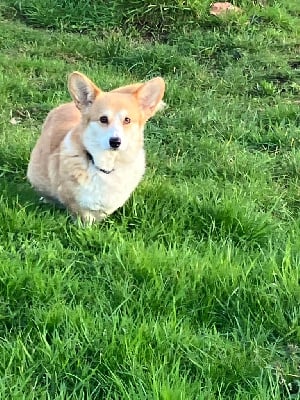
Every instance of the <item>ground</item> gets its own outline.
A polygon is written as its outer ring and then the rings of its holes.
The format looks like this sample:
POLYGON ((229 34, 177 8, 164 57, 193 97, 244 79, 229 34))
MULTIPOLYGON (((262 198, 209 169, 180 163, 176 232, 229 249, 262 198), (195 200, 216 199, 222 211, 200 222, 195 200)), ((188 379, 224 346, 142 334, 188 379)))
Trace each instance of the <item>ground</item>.
POLYGON ((110 2, 76 1, 6 0, 1 4, 0 46, 1 50, 0 69, 0 203, 0 399, 158 399, 162 400, 217 399, 285 399, 299 398, 300 332, 299 322, 300 288, 299 171, 300 167, 299 112, 300 90, 300 5, 298 1, 236 1, 242 12, 219 18, 209 14, 209 1, 142 2, 118 0, 110 2), (30 152, 40 132, 42 122, 51 108, 70 99, 66 83, 68 74, 74 70, 82 71, 105 90, 160 75, 167 83, 165 101, 169 106, 148 123, 145 134, 147 170, 144 180, 124 207, 99 225, 83 227, 73 222, 65 211, 40 202, 25 178, 30 152))

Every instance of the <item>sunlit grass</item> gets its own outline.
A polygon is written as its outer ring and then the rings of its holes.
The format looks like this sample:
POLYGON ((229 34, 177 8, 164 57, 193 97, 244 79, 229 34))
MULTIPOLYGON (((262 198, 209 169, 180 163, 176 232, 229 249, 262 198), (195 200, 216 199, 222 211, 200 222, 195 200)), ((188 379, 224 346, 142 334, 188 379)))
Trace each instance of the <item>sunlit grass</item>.
POLYGON ((295 398, 299 395, 300 329, 299 249, 300 243, 298 174, 300 169, 299 112, 300 72, 299 45, 299 2, 270 2, 264 7, 245 1, 238 3, 244 13, 221 20, 209 16, 209 2, 173 2, 161 8, 154 2, 150 19, 149 2, 129 2, 125 10, 122 0, 108 4, 85 2, 78 8, 71 2, 7 1, 0 8, 3 18, 0 28, 0 116, 0 351, 0 399, 158 399, 162 400, 211 399, 272 399, 295 398), (70 99, 66 84, 67 75, 74 70, 80 70, 106 89, 159 75, 163 76, 167 84, 166 98, 167 108, 148 123, 145 134, 147 170, 144 180, 124 207, 101 224, 84 228, 74 223, 66 211, 41 203, 26 180, 26 170, 30 152, 39 134, 42 122, 50 109, 70 99))

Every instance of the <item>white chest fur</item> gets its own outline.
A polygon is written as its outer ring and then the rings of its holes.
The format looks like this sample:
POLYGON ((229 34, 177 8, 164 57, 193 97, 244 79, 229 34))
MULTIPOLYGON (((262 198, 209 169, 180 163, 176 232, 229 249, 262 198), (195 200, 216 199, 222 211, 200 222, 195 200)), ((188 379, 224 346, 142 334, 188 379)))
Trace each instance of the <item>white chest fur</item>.
POLYGON ((141 180, 145 170, 145 157, 144 150, 141 150, 135 160, 129 163, 116 163, 112 172, 107 174, 97 169, 91 161, 88 170, 89 178, 85 183, 80 186, 76 192, 76 200, 82 209, 102 212, 100 213, 110 214, 123 205, 141 180))

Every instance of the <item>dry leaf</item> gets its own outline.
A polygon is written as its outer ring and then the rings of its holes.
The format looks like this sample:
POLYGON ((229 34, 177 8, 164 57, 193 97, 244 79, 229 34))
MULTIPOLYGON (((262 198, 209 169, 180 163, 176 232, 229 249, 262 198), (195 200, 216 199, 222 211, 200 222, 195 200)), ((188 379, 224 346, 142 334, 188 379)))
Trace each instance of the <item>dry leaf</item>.
POLYGON ((224 15, 225 13, 232 12, 241 12, 241 10, 240 8, 233 5, 229 2, 219 2, 215 3, 212 3, 211 6, 210 10, 210 14, 216 16, 224 15))
POLYGON ((13 125, 17 125, 17 124, 21 123, 21 119, 20 118, 16 118, 14 117, 10 119, 10 123, 13 125))

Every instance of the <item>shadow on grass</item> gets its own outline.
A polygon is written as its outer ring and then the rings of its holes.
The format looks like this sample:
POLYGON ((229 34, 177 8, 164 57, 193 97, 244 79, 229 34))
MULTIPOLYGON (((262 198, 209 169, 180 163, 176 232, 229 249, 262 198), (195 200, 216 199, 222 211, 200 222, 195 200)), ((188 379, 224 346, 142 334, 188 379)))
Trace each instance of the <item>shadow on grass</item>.
POLYGON ((60 213, 66 212, 64 207, 57 203, 45 203, 41 201, 38 192, 37 194, 31 186, 30 188, 30 183, 24 178, 21 182, 17 180, 7 180, 0 183, 0 188, 2 203, 13 210, 17 207, 21 208, 25 208, 29 212, 35 212, 37 211, 43 213, 44 211, 51 210, 55 212, 60 213))

